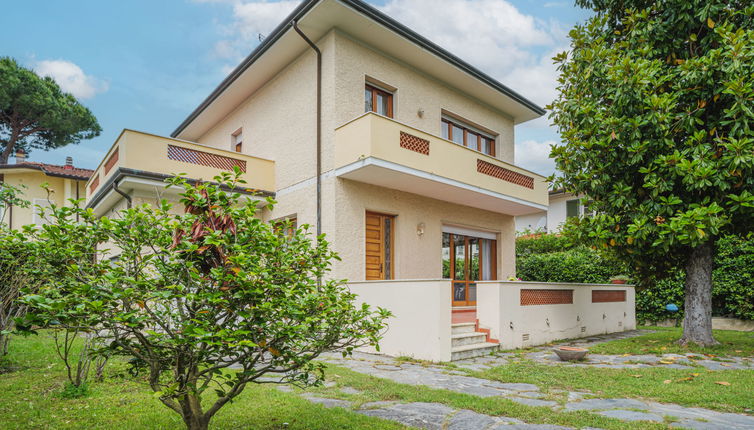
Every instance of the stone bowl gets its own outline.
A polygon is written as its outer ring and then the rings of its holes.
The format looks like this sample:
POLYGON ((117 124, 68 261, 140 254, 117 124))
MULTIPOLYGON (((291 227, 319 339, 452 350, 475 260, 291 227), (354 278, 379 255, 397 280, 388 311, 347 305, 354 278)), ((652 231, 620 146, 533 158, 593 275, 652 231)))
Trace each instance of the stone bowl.
POLYGON ((554 351, 562 361, 576 361, 581 360, 587 355, 588 351, 587 349, 574 347, 564 346, 560 347, 553 348, 554 351))

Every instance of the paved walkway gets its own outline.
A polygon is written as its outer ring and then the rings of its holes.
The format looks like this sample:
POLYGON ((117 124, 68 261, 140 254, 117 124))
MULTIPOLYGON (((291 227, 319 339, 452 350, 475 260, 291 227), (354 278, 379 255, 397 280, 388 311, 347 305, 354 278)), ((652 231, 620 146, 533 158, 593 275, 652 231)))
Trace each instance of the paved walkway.
MULTIPOLYGON (((627 368, 663 367, 678 369, 692 369, 694 365, 702 366, 709 370, 754 369, 754 359, 750 357, 729 357, 712 359, 701 354, 690 353, 684 354, 664 354, 660 356, 648 354, 640 355, 612 355, 588 354, 585 361, 575 362, 561 362, 551 347, 541 347, 526 355, 527 358, 542 364, 578 367, 627 368)), ((504 365, 514 359, 518 359, 518 355, 513 353, 500 353, 493 356, 487 356, 453 362, 463 368, 471 370, 485 370, 490 368, 504 365)), ((597 344, 613 340, 635 337, 651 332, 650 330, 636 330, 586 338, 558 344, 555 346, 571 346, 589 348, 597 344)))
MULTIPOLYGON (((567 392, 568 402, 563 406, 554 401, 544 399, 545 395, 536 385, 520 383, 505 383, 467 376, 464 372, 440 366, 430 366, 413 363, 399 362, 388 357, 357 353, 353 358, 345 359, 339 356, 327 356, 327 361, 355 371, 390 380, 401 384, 420 385, 483 397, 502 397, 526 405, 548 407, 556 411, 585 410, 626 421, 643 421, 663 422, 667 416, 676 419, 670 426, 697 429, 754 429, 754 416, 718 412, 700 408, 688 408, 677 405, 641 401, 633 399, 593 399, 588 392, 567 392)), ((412 426, 427 429, 471 430, 476 429, 564 429, 564 427, 535 424, 526 424, 514 418, 489 416, 466 410, 458 410, 443 404, 418 403, 376 402, 364 405, 355 412, 388 419, 412 426)), ((309 396, 311 401, 334 407, 352 407, 348 401, 309 396)), ((493 360, 497 357, 486 357, 493 360)))

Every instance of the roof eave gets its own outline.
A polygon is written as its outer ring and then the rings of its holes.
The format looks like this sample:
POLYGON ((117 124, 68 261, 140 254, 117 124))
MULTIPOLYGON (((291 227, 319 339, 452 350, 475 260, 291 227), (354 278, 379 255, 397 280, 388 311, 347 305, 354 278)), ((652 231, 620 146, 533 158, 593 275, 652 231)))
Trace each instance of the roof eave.
MULTIPOLYGON (((510 98, 526 108, 534 114, 534 118, 544 115, 546 110, 483 72, 400 23, 360 0, 337 0, 341 3, 368 17, 376 22, 425 49, 487 85, 510 98)), ((241 75, 274 45, 290 28, 292 22, 300 19, 318 3, 324 0, 307 0, 302 3, 257 46, 202 102, 169 136, 176 138, 196 119, 241 75)))

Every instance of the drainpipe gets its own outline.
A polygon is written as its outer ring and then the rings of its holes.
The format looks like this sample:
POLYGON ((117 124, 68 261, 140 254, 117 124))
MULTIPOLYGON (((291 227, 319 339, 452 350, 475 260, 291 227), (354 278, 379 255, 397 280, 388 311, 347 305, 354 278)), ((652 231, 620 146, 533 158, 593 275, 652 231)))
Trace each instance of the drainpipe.
POLYGON ((320 236, 322 232, 321 223, 321 73, 322 67, 321 50, 298 28, 297 21, 293 20, 290 24, 293 28, 308 45, 315 51, 317 58, 317 84, 316 95, 317 99, 316 114, 317 119, 316 130, 316 212, 316 222, 317 236, 320 236))
MULTIPOLYGON (((79 181, 75 181, 74 179, 73 183, 75 184, 76 190, 76 201, 78 202, 80 198, 80 185, 79 181)), ((77 211, 76 217, 76 221, 78 222, 80 221, 79 217, 80 217, 78 212, 77 211)), ((77 203, 78 206, 81 203, 77 203)))
POLYGON ((119 189, 116 183, 117 182, 113 182, 111 189, 113 190, 125 198, 127 202, 127 209, 130 209, 132 205, 132 200, 130 196, 119 189))

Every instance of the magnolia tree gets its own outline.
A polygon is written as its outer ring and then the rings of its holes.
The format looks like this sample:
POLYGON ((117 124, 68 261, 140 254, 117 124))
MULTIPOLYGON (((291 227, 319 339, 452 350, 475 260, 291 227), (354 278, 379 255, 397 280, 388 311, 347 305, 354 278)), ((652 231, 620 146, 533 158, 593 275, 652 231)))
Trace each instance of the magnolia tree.
POLYGON ((551 107, 551 117, 562 135, 563 144, 553 146, 552 155, 562 175, 556 182, 570 191, 587 194, 597 215, 580 221, 580 238, 591 240, 631 261, 642 275, 660 273, 676 266, 686 270, 685 309, 682 343, 715 344, 711 329, 711 279, 715 239, 725 233, 751 232, 754 220, 754 9, 749 1, 625 0, 577 0, 579 5, 595 9, 596 15, 571 31, 571 50, 554 58, 559 65, 559 95, 551 107))
MULTIPOLYGON (((252 383, 283 382, 304 385, 317 384, 322 380, 324 365, 314 361, 322 352, 337 350, 345 355, 361 345, 377 346, 388 311, 354 303, 355 297, 340 280, 325 280, 332 260, 337 258, 322 236, 312 240, 303 228, 291 231, 262 221, 257 216, 257 202, 208 183, 192 185, 177 177, 169 185, 183 187, 184 214, 175 214, 165 201, 159 207, 141 206, 121 211, 118 217, 96 219, 90 211, 78 211, 83 222, 74 225, 67 216, 49 229, 48 246, 66 254, 85 232, 99 242, 97 259, 68 265, 66 275, 52 280, 38 292, 22 298, 32 309, 23 327, 61 325, 87 327, 107 342, 101 352, 129 356, 137 368, 146 372, 149 385, 163 404, 180 415, 188 429, 206 429, 213 415, 252 383)), ((238 172, 215 178, 221 186, 233 189, 238 185, 238 172)))

